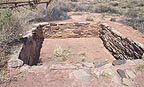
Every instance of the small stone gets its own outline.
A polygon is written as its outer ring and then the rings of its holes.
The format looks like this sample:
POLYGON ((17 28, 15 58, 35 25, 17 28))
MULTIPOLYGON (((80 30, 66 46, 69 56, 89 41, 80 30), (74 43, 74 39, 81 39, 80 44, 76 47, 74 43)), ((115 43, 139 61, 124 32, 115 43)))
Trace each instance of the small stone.
POLYGON ((126 78, 126 75, 124 71, 120 69, 118 69, 117 72, 121 78, 126 78))
POLYGON ((136 75, 133 71, 129 70, 126 70, 125 72, 128 76, 130 78, 135 78, 136 76, 136 75))
POLYGON ((123 78, 122 81, 123 85, 130 86, 131 86, 131 81, 129 79, 125 78, 123 78))
POLYGON ((83 82, 90 82, 92 80, 92 76, 88 73, 85 71, 81 69, 79 70, 77 70, 73 72, 73 73, 75 77, 76 78, 82 81, 83 82))
POLYGON ((106 69, 102 72, 101 76, 102 76, 106 77, 111 78, 114 74, 113 70, 109 69, 106 69))
POLYGON ((106 61, 102 61, 100 62, 95 62, 94 64, 96 68, 101 67, 109 63, 106 61))
POLYGON ((8 62, 8 66, 11 68, 21 67, 23 65, 23 61, 19 59, 10 59, 8 62))
POLYGON ((94 70, 93 72, 93 76, 94 74, 97 78, 101 77, 99 76, 104 72, 101 70, 94 70))
POLYGON ((143 52, 142 58, 144 61, 144 54, 143 52))
POLYGON ((112 64, 114 66, 124 64, 127 62, 124 60, 114 60, 112 64))
POLYGON ((135 64, 144 64, 144 63, 143 59, 137 59, 133 60, 135 64))
POLYGON ((117 84, 121 84, 121 79, 116 75, 112 78, 112 82, 116 83, 117 84))
POLYGON ((57 24, 55 23, 50 23, 50 26, 57 26, 57 24))

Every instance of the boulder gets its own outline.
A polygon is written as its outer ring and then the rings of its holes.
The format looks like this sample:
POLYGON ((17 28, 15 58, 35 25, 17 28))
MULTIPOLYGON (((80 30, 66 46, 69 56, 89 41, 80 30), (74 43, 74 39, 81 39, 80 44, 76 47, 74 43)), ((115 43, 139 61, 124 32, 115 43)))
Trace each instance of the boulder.
POLYGON ((23 65, 23 61, 19 59, 10 59, 8 62, 8 67, 10 68, 14 68, 21 67, 23 65))

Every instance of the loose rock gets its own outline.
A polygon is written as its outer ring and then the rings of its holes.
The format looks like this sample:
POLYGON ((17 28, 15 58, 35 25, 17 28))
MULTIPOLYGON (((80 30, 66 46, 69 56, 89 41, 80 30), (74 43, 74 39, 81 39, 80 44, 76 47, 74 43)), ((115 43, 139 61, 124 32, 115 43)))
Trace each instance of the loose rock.
POLYGON ((117 84, 121 84, 121 79, 116 75, 112 78, 112 82, 116 83, 117 84))
POLYGON ((23 61, 19 59, 11 59, 8 61, 8 65, 10 68, 14 68, 19 67, 23 65, 23 61))
POLYGON ((28 71, 31 67, 29 65, 25 65, 21 67, 19 71, 20 72, 24 72, 28 71))
POLYGON ((120 69, 118 69, 117 72, 120 76, 122 78, 126 78, 126 75, 124 71, 120 69))
POLYGON ((114 60, 112 64, 114 66, 124 64, 127 62, 124 60, 114 60))
POLYGON ((123 84, 127 86, 131 86, 131 81, 129 79, 125 78, 123 78, 122 81, 123 84))
POLYGON ((74 76, 78 79, 84 82, 90 82, 92 80, 92 76, 90 74, 83 70, 77 70, 73 72, 74 76))
POLYGON ((83 65, 89 68, 94 68, 94 64, 92 63, 85 62, 81 64, 83 64, 83 65))
POLYGON ((105 69, 101 75, 101 76, 105 76, 106 77, 111 78, 114 74, 113 70, 109 69, 105 69))
POLYGON ((136 75, 133 71, 129 70, 125 70, 127 71, 125 72, 128 76, 130 78, 135 78, 136 76, 136 75))
POLYGON ((135 64, 144 64, 144 63, 143 59, 135 59, 137 60, 133 60, 135 64))
POLYGON ((103 66, 109 63, 106 61, 102 61, 100 62, 95 62, 94 64, 96 68, 103 66))

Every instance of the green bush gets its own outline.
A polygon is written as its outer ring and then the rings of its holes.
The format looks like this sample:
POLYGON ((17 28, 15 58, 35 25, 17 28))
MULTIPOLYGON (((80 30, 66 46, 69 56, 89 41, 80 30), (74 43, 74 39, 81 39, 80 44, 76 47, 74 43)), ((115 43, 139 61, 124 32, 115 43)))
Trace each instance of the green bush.
POLYGON ((0 10, 0 42, 2 43, 6 42, 4 43, 7 44, 18 38, 20 34, 21 34, 23 30, 21 25, 19 21, 21 20, 16 19, 14 15, 13 15, 11 10, 9 9, 5 9, 7 10, 0 10))
POLYGON ((7 66, 7 62, 9 58, 8 56, 11 52, 12 45, 16 39, 18 39, 20 34, 22 33, 23 29, 18 19, 16 18, 15 17, 13 14, 12 10, 8 9, 3 9, 5 10, 0 10, 0 76, 4 74, 6 73, 4 73, 7 66))
POLYGON ((121 14, 118 8, 108 5, 104 4, 101 4, 95 7, 95 12, 102 13, 110 13, 117 14, 121 14))
POLYGON ((64 20, 69 19, 69 15, 68 17, 67 12, 71 10, 68 8, 67 9, 68 5, 67 4, 63 4, 63 3, 56 1, 58 2, 55 1, 51 3, 50 3, 46 10, 45 10, 41 12, 43 14, 41 15, 45 15, 43 17, 39 17, 33 16, 35 17, 31 20, 29 21, 32 22, 40 22, 55 21, 64 20))

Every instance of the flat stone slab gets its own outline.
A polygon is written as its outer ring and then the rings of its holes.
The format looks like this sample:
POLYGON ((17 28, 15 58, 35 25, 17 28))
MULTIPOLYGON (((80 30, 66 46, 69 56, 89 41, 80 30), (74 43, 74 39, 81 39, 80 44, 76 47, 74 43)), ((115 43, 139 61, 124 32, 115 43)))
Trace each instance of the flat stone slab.
POLYGON ((90 68, 94 68, 94 64, 93 63, 85 62, 83 63, 82 63, 85 67, 90 68))
POLYGON ((102 67, 103 66, 109 63, 106 61, 102 61, 100 62, 95 62, 94 64, 96 68, 102 67))
POLYGON ((124 70, 118 69, 117 72, 120 76, 122 78, 126 78, 126 74, 125 74, 124 70))
POLYGON ((84 70, 80 69, 81 70, 77 70, 73 72, 73 74, 75 77, 77 79, 83 82, 90 82, 92 80, 92 76, 84 70))
POLYGON ((124 78, 122 80, 123 85, 129 86, 130 87, 131 86, 131 82, 130 79, 124 78))
POLYGON ((135 78, 136 76, 136 74, 131 70, 126 70, 125 72, 128 76, 130 78, 135 78))
POLYGON ((114 60, 112 63, 113 66, 125 64, 127 62, 124 60, 114 60))
POLYGON ((112 79, 112 83, 113 82, 117 84, 121 84, 121 78, 120 80, 119 76, 115 75, 112 79))

